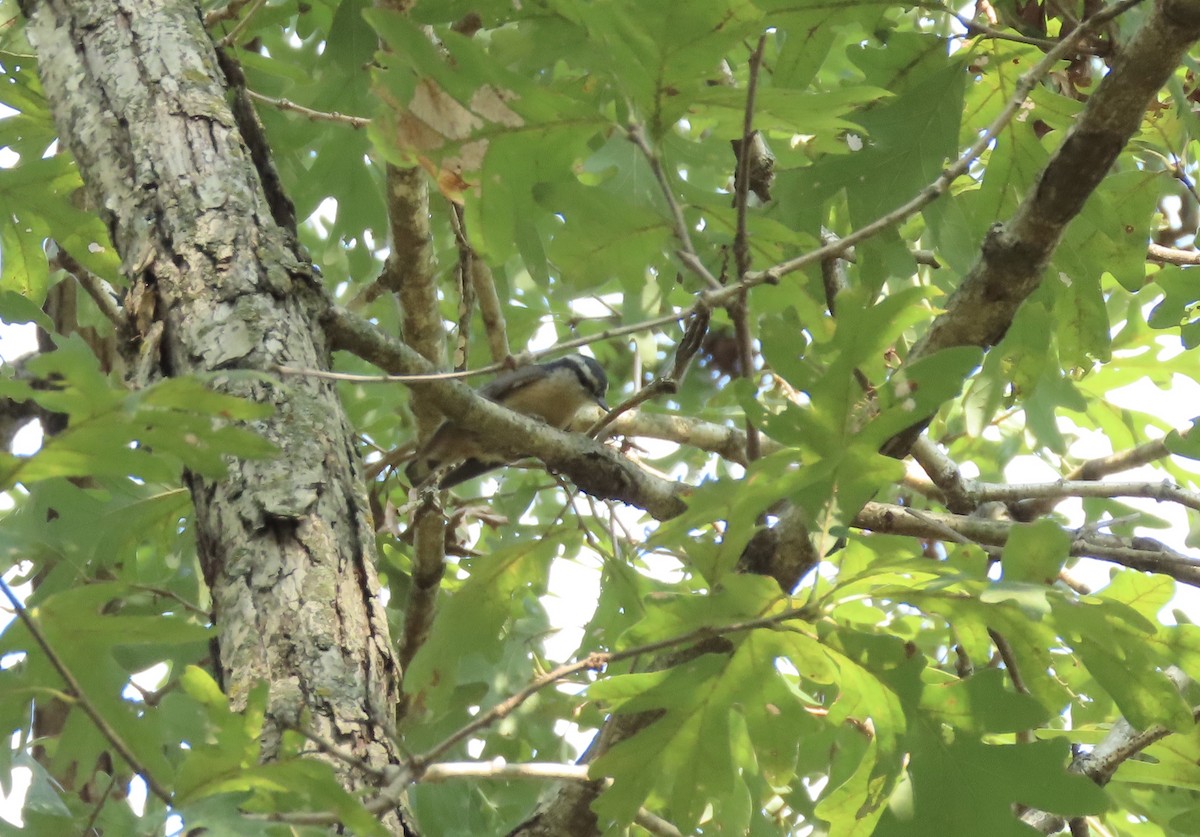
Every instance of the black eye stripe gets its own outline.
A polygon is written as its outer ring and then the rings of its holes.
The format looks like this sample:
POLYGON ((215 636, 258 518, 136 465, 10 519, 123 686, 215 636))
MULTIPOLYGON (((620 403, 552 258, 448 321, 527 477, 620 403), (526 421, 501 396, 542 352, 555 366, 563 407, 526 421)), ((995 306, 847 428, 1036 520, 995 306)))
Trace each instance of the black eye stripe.
POLYGON ((548 372, 564 369, 569 369, 584 390, 597 396, 602 396, 607 389, 608 382, 607 377, 603 369, 594 359, 581 356, 572 356, 548 363, 542 366, 548 372))
POLYGON ((590 392, 595 390, 597 385, 595 380, 589 374, 590 370, 585 369, 582 365, 572 363, 571 367, 581 386, 586 390, 590 392))
POLYGON ((570 362, 572 368, 584 389, 594 394, 603 394, 607 388, 607 378, 603 371, 595 361, 581 357, 580 362, 570 362))

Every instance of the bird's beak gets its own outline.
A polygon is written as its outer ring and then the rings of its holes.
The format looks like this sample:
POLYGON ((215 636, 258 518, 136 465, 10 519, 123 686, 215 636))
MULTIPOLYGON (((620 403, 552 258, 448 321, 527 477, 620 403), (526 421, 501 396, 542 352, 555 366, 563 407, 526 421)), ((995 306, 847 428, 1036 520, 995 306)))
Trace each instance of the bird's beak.
POLYGON ((611 409, 602 398, 595 398, 596 403, 607 413, 611 411, 611 409))

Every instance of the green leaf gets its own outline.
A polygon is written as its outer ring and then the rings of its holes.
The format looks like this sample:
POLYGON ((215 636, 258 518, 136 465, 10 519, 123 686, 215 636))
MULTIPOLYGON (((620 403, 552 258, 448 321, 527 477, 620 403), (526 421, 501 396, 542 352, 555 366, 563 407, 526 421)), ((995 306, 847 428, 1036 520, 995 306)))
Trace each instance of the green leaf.
POLYGON ((941 682, 927 686, 921 695, 921 708, 939 722, 955 729, 978 733, 1012 733, 1035 728, 1047 720, 1050 713, 1029 696, 1011 691, 1006 673, 995 669, 987 669, 964 679, 954 679, 948 676, 938 678, 941 682))
POLYGON ((1166 647, 1146 641, 1155 633, 1166 630, 1139 615, 1133 609, 1114 600, 1091 598, 1075 603, 1057 601, 1053 603, 1054 614, 1064 632, 1071 635, 1079 658, 1100 687, 1111 696, 1131 724, 1140 729, 1159 723, 1174 731, 1193 727, 1191 710, 1174 684, 1164 675, 1164 670, 1175 662, 1166 652, 1166 647))
POLYGON ((498 657, 502 650, 502 628, 515 614, 524 595, 544 577, 547 564, 559 548, 559 539, 547 537, 532 543, 521 543, 509 549, 491 553, 485 566, 475 568, 466 583, 451 591, 444 591, 428 638, 414 658, 405 674, 406 691, 434 713, 444 711, 456 685, 476 680, 469 664, 474 657, 498 657))
POLYGON ((1056 580, 1069 555, 1071 535, 1051 520, 1044 519, 1028 524, 1017 524, 1011 529, 1001 555, 1004 581, 1013 582, 1029 582, 1051 584, 1056 580))
POLYGON ((896 835, 983 833, 991 835, 1028 835, 1029 828, 1019 822, 1012 809, 1014 803, 1068 816, 1100 813, 1107 805, 1103 791, 1087 777, 1067 772, 1068 750, 1065 741, 1041 741, 1016 745, 984 744, 968 735, 948 736, 933 725, 922 725, 914 739, 910 765, 911 801, 904 805, 889 805, 874 834, 884 837, 896 835), (984 786, 992 792, 979 793, 984 786))

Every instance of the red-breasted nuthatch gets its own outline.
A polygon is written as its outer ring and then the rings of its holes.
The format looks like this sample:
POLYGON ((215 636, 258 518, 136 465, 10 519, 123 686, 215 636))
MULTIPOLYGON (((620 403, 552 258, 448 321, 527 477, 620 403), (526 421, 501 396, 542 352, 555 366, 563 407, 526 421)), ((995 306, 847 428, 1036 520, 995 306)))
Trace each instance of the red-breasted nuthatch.
MULTIPOLYGON (((604 369, 592 358, 576 354, 551 362, 527 366, 501 375, 477 390, 478 394, 511 410, 542 421, 559 429, 567 429, 580 408, 593 403, 608 409, 603 399, 608 383, 604 369)), ((405 471, 414 486, 424 481, 436 470, 453 462, 461 462, 439 481, 440 488, 448 488, 505 464, 511 460, 493 453, 478 434, 449 420, 443 422, 420 449, 405 471)))

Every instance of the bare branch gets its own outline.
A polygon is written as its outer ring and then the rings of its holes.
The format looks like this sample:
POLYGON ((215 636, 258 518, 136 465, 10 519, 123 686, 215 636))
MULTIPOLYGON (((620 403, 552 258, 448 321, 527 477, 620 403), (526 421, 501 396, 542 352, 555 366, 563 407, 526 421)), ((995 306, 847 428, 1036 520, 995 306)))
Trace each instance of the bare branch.
MULTIPOLYGON (((1122 0, 1095 15, 1064 39, 1016 83, 1014 94, 994 120, 964 152, 932 182, 908 202, 837 241, 764 270, 748 274, 740 279, 739 285, 747 287, 778 282, 779 278, 830 257, 840 255, 853 245, 870 238, 911 216, 946 193, 953 182, 967 173, 971 165, 1020 111, 1022 105, 1038 81, 1075 48, 1077 43, 1109 20, 1138 4, 1142 0, 1122 0)), ((709 305, 724 305, 724 298, 733 296, 740 291, 740 286, 729 286, 718 292, 708 294, 709 305)))
MULTIPOLYGON (((674 313, 662 315, 632 324, 604 330, 592 335, 569 339, 535 351, 525 351, 513 355, 512 364, 521 365, 571 349, 640 332, 651 331, 660 326, 686 319, 693 315, 704 306, 698 305, 674 313)), ((426 375, 366 376, 337 373, 320 373, 316 371, 291 367, 276 367, 277 371, 293 374, 302 374, 363 383, 409 382, 419 380, 452 379, 505 371, 511 368, 510 362, 500 362, 463 372, 430 373, 426 375)), ((335 344, 337 348, 347 351, 369 362, 374 362, 373 358, 358 353, 364 349, 359 342, 353 341, 345 345, 335 344)), ((330 336, 336 341, 337 333, 330 336)))
POLYGON ((1000 484, 980 483, 975 486, 975 492, 979 502, 997 501, 1004 502, 1031 499, 1062 499, 1068 497, 1099 497, 1103 498, 1132 497, 1153 499, 1159 502, 1174 502, 1200 512, 1200 494, 1185 489, 1169 481, 1155 482, 1129 482, 1113 483, 1063 480, 1051 483, 1025 484, 1000 484))
POLYGON ((69 252, 59 246, 56 258, 63 268, 70 272, 102 313, 115 327, 118 335, 123 336, 128 334, 130 326, 129 320, 114 296, 112 289, 108 284, 78 262, 69 252))
POLYGON ((753 123, 758 82, 767 35, 763 33, 759 38, 756 46, 748 59, 748 76, 741 143, 736 154, 736 168, 734 202, 736 213, 736 226, 734 242, 734 252, 738 277, 743 276, 749 269, 751 260, 747 232, 747 214, 750 186, 751 144, 755 134, 753 123))
MULTIPOLYGON (((1003 547, 1015 523, 960 515, 923 511, 919 520, 907 507, 871 502, 856 516, 852 526, 878 532, 930 539, 944 539, 946 529, 950 529, 972 542, 987 547, 1003 547)), ((1139 537, 1129 540, 1110 535, 1096 534, 1085 529, 1074 532, 1068 554, 1078 557, 1090 557, 1113 562, 1135 569, 1167 575, 1188 584, 1200 585, 1200 560, 1174 551, 1152 539, 1139 537)))
POLYGON ((470 278, 483 322, 492 360, 498 363, 504 363, 510 356, 509 342, 504 314, 491 269, 485 262, 476 256, 471 262, 470 278))
POLYGON ((247 88, 245 92, 253 100, 281 111, 295 113, 315 122, 329 122, 347 125, 355 129, 360 129, 369 126, 371 122, 370 118, 352 116, 335 112, 327 112, 315 110, 298 104, 287 99, 270 97, 247 88))
MULTIPOLYGON (((988 628, 987 633, 994 643, 1016 692, 1025 695, 1030 695, 1031 693, 1021 673, 1020 666, 1011 645, 1005 636, 992 628, 988 628)), ((1016 732, 1016 740, 1020 743, 1032 743, 1035 739, 1034 730, 1024 729, 1016 732)))
POLYGON ((381 770, 363 760, 310 729, 291 723, 280 724, 285 728, 297 733, 315 744, 320 751, 328 754, 342 762, 358 769, 380 781, 384 781, 394 768, 390 764, 386 770, 381 770))
POLYGON ((949 509, 957 513, 969 513, 979 505, 973 482, 963 477, 958 465, 934 442, 924 437, 919 437, 914 443, 911 450, 913 456, 932 482, 943 494, 944 501, 949 509))
POLYGON ((676 383, 667 378, 657 378, 649 384, 643 387, 626 400, 619 404, 595 422, 587 432, 588 436, 595 438, 607 427, 615 422, 622 416, 644 403, 662 394, 669 394, 677 391, 676 383))
MULTIPOLYGON (((1082 480, 1097 480, 1109 475, 1133 469, 1156 461, 1169 455, 1164 438, 1144 443, 1133 448, 1087 461, 1072 470, 1066 477, 1067 481, 1082 480)), ((1016 520, 1029 521, 1049 513, 1057 504, 1058 498, 1050 498, 1024 500, 1010 505, 1010 511, 1016 520)), ((1180 434, 1186 434, 1189 430, 1181 430, 1180 434)))
MULTIPOLYGON (((739 280, 749 271, 751 260, 746 224, 751 173, 752 141, 755 135, 753 121, 759 73, 767 36, 763 33, 748 60, 748 77, 743 126, 743 134, 736 158, 737 164, 734 200, 737 214, 734 251, 737 274, 739 280)), ((742 377, 753 381, 755 366, 754 338, 750 328, 747 300, 748 289, 744 288, 738 297, 727 306, 734 325, 740 359, 740 370, 742 377)), ((745 417, 746 456, 751 462, 760 456, 760 434, 750 417, 745 417)))
MULTIPOLYGON (((390 164, 387 168, 388 214, 392 248, 378 281, 379 286, 395 294, 399 298, 402 310, 402 328, 405 342, 439 370, 446 368, 445 334, 440 309, 430 223, 428 181, 424 172, 418 168, 405 169, 390 164)), ((426 438, 441 422, 443 413, 423 399, 412 398, 409 407, 416 419, 420 438, 426 438)))
POLYGON ((205 26, 210 28, 218 23, 235 18, 239 15, 241 10, 253 0, 231 0, 228 4, 222 8, 213 11, 206 14, 204 20, 205 26))
POLYGON ((1200 251, 1194 250, 1187 250, 1167 247, 1151 242, 1148 247, 1147 257, 1152 261, 1183 266, 1189 266, 1200 265, 1200 251))
MULTIPOLYGON (((587 765, 530 762, 520 763, 488 762, 449 762, 429 766, 420 778, 420 783, 429 784, 464 779, 517 780, 549 781, 556 780, 583 783, 594 783, 587 765)), ((283 822, 295 825, 325 825, 338 823, 341 817, 335 812, 313 812, 279 815, 266 815, 260 818, 266 821, 283 822)), ((642 807, 637 811, 634 821, 656 837, 682 837, 681 833, 674 825, 642 807)), ((605 786, 612 785, 611 779, 600 782, 605 786)))
MULTIPOLYGON (((1104 739, 1087 753, 1078 756, 1072 761, 1071 770, 1089 777, 1098 785, 1103 786, 1109 782, 1121 764, 1136 756, 1155 743, 1170 735, 1172 731, 1161 725, 1154 725, 1139 732, 1125 718, 1120 718, 1112 727, 1104 739)), ((1062 817, 1031 808, 1022 815, 1021 820, 1045 834, 1056 833, 1062 829, 1064 822, 1062 817)), ((1182 692, 1189 680, 1182 671, 1173 667, 1167 670, 1167 675, 1182 692)), ((1200 707, 1194 707, 1192 711, 1193 720, 1200 722, 1200 707)))
MULTIPOLYGON (((939 11, 957 20, 966 30, 965 37, 969 38, 979 36, 994 40, 999 40, 1025 44, 1035 46, 1045 50, 1053 49, 1059 42, 1051 39, 1029 37, 1012 31, 1001 30, 978 22, 974 19, 961 14, 951 7, 932 4, 923 4, 927 9, 939 11)), ((1095 52, 1081 44, 1076 49, 1081 53, 1095 52)))
POLYGON ((702 345, 709 321, 709 313, 705 308, 693 316, 677 348, 671 371, 640 390, 631 397, 607 413, 589 429, 587 435, 597 438, 602 430, 639 405, 661 394, 676 393, 695 355, 702 345))
POLYGON ((248 25, 255 15, 265 4, 266 0, 251 0, 251 7, 243 17, 238 21, 230 32, 220 39, 217 45, 223 48, 228 47, 234 44, 241 33, 248 25))
POLYGON ((494 371, 492 367, 452 372, 433 372, 426 374, 400 375, 364 375, 349 373, 338 373, 315 369, 300 368, 280 365, 273 368, 282 375, 296 375, 338 381, 358 383, 417 383, 441 380, 459 380, 477 376, 494 371))
POLYGON ((408 667, 427 637, 434 618, 437 597, 445 570, 445 543, 447 520, 434 490, 423 491, 421 505, 415 513, 412 528, 414 532, 411 584, 404 612, 404 630, 399 642, 398 661, 402 672, 407 672, 408 667))
MULTIPOLYGON (((738 429, 681 415, 653 414, 638 411, 617 416, 611 424, 611 431, 628 436, 639 436, 669 441, 714 453, 727 460, 743 465, 748 464, 745 448, 745 433, 738 429)), ((779 444, 768 438, 763 438, 763 453, 768 454, 783 449, 779 444)))

